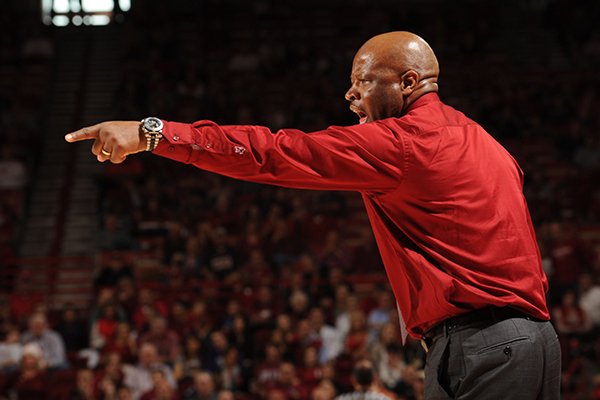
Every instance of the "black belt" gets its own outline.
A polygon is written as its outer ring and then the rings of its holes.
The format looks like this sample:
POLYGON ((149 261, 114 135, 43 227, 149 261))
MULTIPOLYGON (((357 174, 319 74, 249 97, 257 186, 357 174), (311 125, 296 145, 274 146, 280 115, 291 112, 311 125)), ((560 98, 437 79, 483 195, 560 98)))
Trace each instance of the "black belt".
POLYGON ((471 327, 480 327, 489 326, 493 324, 507 319, 516 318, 524 318, 529 320, 540 321, 525 313, 516 309, 508 307, 498 308, 500 307, 488 307, 464 313, 447 319, 427 330, 423 336, 422 344, 426 352, 435 338, 441 335, 447 335, 454 332, 471 327))

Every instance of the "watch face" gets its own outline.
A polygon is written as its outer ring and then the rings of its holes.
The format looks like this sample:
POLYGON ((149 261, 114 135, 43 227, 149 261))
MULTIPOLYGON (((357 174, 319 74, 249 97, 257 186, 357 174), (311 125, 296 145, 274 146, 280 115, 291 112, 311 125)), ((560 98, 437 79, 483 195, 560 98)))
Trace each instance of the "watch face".
POLYGON ((153 117, 149 117, 144 120, 144 126, 146 130, 154 132, 162 130, 163 126, 163 122, 159 118, 153 117))

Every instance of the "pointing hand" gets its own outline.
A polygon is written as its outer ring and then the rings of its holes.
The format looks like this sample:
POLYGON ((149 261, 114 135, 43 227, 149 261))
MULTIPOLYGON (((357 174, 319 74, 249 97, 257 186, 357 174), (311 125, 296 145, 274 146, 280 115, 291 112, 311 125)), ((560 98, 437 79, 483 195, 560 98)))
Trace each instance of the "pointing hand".
POLYGON ((128 155, 140 152, 146 150, 146 140, 144 135, 141 131, 139 121, 107 121, 91 126, 82 128, 74 132, 65 135, 65 140, 70 143, 85 140, 94 140, 91 151, 97 158, 101 162, 108 160, 116 164, 123 162, 128 155))

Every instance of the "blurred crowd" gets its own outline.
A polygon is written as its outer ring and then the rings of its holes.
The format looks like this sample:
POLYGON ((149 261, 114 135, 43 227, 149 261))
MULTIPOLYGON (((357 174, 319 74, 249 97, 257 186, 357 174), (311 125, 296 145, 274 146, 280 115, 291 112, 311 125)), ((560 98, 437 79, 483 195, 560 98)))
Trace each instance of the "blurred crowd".
MULTIPOLYGON (((4 340, 0 343, 1 393, 21 399, 307 399, 324 400, 353 390, 350 374, 357 360, 369 358, 377 370, 374 389, 392 399, 421 399, 423 394, 423 351, 416 340, 400 346, 397 311, 359 197, 351 193, 296 191, 238 182, 148 155, 139 155, 118 166, 107 165, 98 180, 101 194, 95 300, 90 309, 74 305, 63 310, 48 310, 41 303, 24 315, 15 315, 6 303, 0 303, 0 325, 4 340)), ((307 1, 293 5, 275 1, 178 1, 137 2, 120 29, 121 82, 114 96, 114 118, 139 119, 149 115, 186 122, 207 118, 223 124, 262 124, 274 129, 291 126, 310 132, 330 125, 357 123, 344 99, 353 54, 364 40, 384 30, 412 30, 426 38, 437 53, 441 64, 440 96, 482 125, 514 155, 526 174, 525 191, 538 237, 543 263, 551 283, 548 301, 562 345, 564 399, 600 399, 600 159, 600 80, 595 72, 600 64, 600 37, 592 19, 599 12, 597 2, 564 0, 489 2, 412 2, 401 8, 391 1, 307 1)), ((1 98, 2 126, 13 132, 37 126, 30 118, 13 121, 19 114, 42 118, 35 104, 7 94, 1 98)), ((27 42, 44 40, 32 30, 2 37, 14 50, 3 55, 2 66, 27 62, 27 42)), ((3 244, 14 243, 19 216, 10 218, 5 196, 1 197, 3 244)), ((8 153, 22 151, 23 183, 31 169, 29 144, 17 144, 20 135, 13 135, 8 153)))
POLYGON ((11 4, 6 4, 6 8, 0 15, 0 24, 5 27, 0 39, 0 134, 1 138, 0 155, 0 261, 0 290, 4 291, 9 290, 16 265, 10 262, 17 254, 17 248, 26 212, 26 205, 31 175, 35 168, 41 149, 40 142, 43 130, 43 112, 47 99, 47 90, 51 68, 51 63, 54 55, 53 44, 46 30, 41 26, 38 19, 27 10, 13 9, 11 4))

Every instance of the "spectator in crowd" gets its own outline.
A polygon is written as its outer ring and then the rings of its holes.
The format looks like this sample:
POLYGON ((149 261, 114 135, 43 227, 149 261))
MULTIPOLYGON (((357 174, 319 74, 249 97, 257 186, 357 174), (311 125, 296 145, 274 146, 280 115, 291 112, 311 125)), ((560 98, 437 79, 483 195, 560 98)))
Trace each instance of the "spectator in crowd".
POLYGON ((9 373, 14 371, 18 368, 23 352, 23 346, 20 342, 20 333, 18 329, 13 326, 6 331, 4 340, 0 344, 0 373, 9 373))
POLYGON ((383 391, 376 386, 376 373, 374 367, 370 361, 366 359, 362 359, 357 361, 352 374, 352 380, 354 388, 354 392, 341 395, 335 398, 338 400, 358 400, 362 399, 377 400, 392 400, 396 397, 390 397, 383 391))
POLYGON ((175 375, 178 380, 189 379, 193 378, 193 372, 202 369, 203 365, 202 356, 202 343, 194 334, 190 334, 185 337, 185 342, 180 356, 175 365, 175 375))
POLYGON ((95 278, 94 283, 96 287, 115 287, 122 278, 133 278, 133 272, 130 266, 125 261, 122 256, 117 253, 113 253, 108 256, 107 263, 102 265, 95 278))
POLYGON ((274 387, 279 379, 281 360, 281 355, 279 350, 274 344, 268 343, 265 348, 265 356, 263 361, 257 364, 254 370, 254 375, 253 380, 255 384, 254 390, 261 395, 265 395, 267 389, 274 387))
POLYGON ((122 386, 124 377, 122 360, 119 354, 115 352, 106 354, 102 359, 100 364, 95 373, 95 380, 98 384, 99 391, 106 397, 117 397, 117 389, 122 386))
POLYGON ((577 335, 576 336, 589 332, 592 327, 591 321, 584 310, 579 306, 576 294, 574 290, 567 290, 563 295, 560 305, 554 308, 553 312, 557 330, 561 334, 569 336, 577 335))
POLYGON ((591 322, 596 328, 600 328, 600 285, 595 281, 594 276, 590 273, 587 272, 580 275, 579 280, 579 306, 585 313, 591 322))
POLYGON ((217 400, 235 400, 235 397, 233 392, 229 390, 222 390, 218 392, 217 400))
POLYGON ((392 295, 390 292, 381 290, 379 293, 377 300, 377 306, 369 312, 367 320, 368 321, 370 342, 374 341, 378 336, 381 328, 390 321, 390 313, 395 311, 395 303, 392 295))
POLYGON ((92 370, 86 369, 82 369, 77 371, 76 383, 76 387, 72 392, 70 396, 70 400, 95 400, 97 397, 94 386, 94 374, 92 370))
POLYGON ((360 310, 355 310, 350 315, 350 329, 345 340, 345 349, 356 359, 366 356, 366 354, 368 343, 368 331, 366 319, 364 312, 360 310))
POLYGON ((311 346, 304 349, 303 361, 301 367, 298 371, 298 377, 311 391, 317 386, 323 376, 318 357, 318 352, 316 348, 311 346))
POLYGON ((213 373, 216 372, 224 366, 224 359, 229 346, 226 335, 220 330, 214 330, 209 336, 206 351, 205 350, 206 369, 213 373))
POLYGON ((383 355, 377 367, 377 371, 384 386, 395 393, 402 394, 406 394, 407 391, 406 384, 403 379, 406 364, 403 358, 403 353, 401 345, 398 342, 387 344, 387 350, 383 355))
POLYGON ((98 319, 93 321, 90 330, 90 344, 93 348, 100 349, 104 347, 109 342, 114 340, 120 322, 124 322, 125 318, 123 314, 119 312, 120 310, 115 304, 109 303, 101 309, 98 319))
POLYGON ((141 346, 146 343, 150 343, 157 349, 160 359, 167 364, 172 365, 179 359, 181 350, 180 345, 180 340, 177 334, 168 327, 167 319, 159 315, 155 315, 150 321, 150 328, 148 332, 141 335, 139 342, 141 346))
POLYGON ((318 338, 317 340, 320 344, 320 353, 319 360, 321 364, 334 359, 343 351, 343 337, 335 328, 325 323, 325 317, 321 309, 315 307, 310 310, 309 316, 312 332, 318 338))
POLYGON ((317 387, 314 388, 311 393, 311 400, 333 400, 335 397, 337 392, 336 391, 335 386, 331 381, 327 380, 322 380, 317 387))
POLYGON ((297 375, 295 366, 290 362, 284 362, 280 364, 278 379, 273 388, 272 387, 269 391, 273 390, 282 392, 284 395, 283 399, 296 400, 305 399, 308 395, 309 389, 305 382, 300 381, 297 375))
POLYGON ((124 225, 124 221, 119 219, 117 215, 109 214, 104 217, 104 226, 98 233, 97 243, 100 250, 129 250, 135 248, 135 242, 129 231, 124 225))
POLYGON ((118 400, 135 400, 135 399, 132 392, 128 387, 124 386, 117 389, 117 396, 118 400))
POLYGON ((336 295, 336 329, 341 333, 343 337, 346 337, 350 331, 351 327, 351 316, 355 311, 359 311, 359 304, 357 296, 349 294, 340 295, 340 292, 344 294, 347 290, 345 286, 339 286, 336 295))
POLYGON ((193 386, 184 394, 183 399, 186 400, 217 400, 218 396, 218 392, 216 391, 214 379, 210 373, 206 371, 199 371, 194 374, 193 381, 193 386))
POLYGON ((381 360, 386 357, 388 350, 388 346, 394 343, 399 343, 400 341, 397 328, 393 323, 388 323, 383 325, 379 332, 379 335, 378 339, 371 343, 369 347, 369 353, 373 361, 378 369, 380 364, 381 360))
POLYGON ((41 346, 35 342, 24 345, 22 359, 20 368, 14 380, 11 384, 11 388, 16 394, 17 399, 22 400, 42 400, 47 398, 48 382, 48 376, 46 370, 46 364, 41 346))
POLYGON ((15 156, 13 146, 4 146, 0 154, 0 190, 15 190, 22 189, 27 183, 27 173, 25 164, 15 156))
POLYGON ((172 370, 169 366, 161 362, 156 347, 150 343, 146 343, 140 346, 139 355, 139 361, 137 365, 124 365, 123 369, 124 377, 123 382, 131 391, 134 400, 139 400, 142 394, 152 389, 153 385, 152 373, 159 370, 162 371, 166 380, 173 389, 177 387, 172 370))
POLYGON ((226 352, 223 360, 223 364, 220 369, 219 380, 222 389, 237 391, 246 387, 245 386, 244 377, 240 363, 238 350, 234 347, 230 347, 226 352))
POLYGON ((153 385, 151 389, 143 394, 140 398, 140 400, 177 400, 178 396, 176 391, 170 384, 166 378, 164 371, 160 370, 156 370, 152 372, 152 381, 153 385))
POLYGON ((65 345, 60 335, 49 327, 47 319, 45 315, 41 313, 36 313, 29 318, 28 325, 28 329, 22 336, 21 340, 23 344, 34 343, 38 343, 43 352, 43 358, 48 368, 56 369, 59 368, 64 368, 68 366, 65 349, 65 345))
POLYGON ((75 308, 71 305, 69 305, 62 311, 60 319, 56 327, 57 331, 62 338, 65 344, 67 353, 73 353, 88 347, 87 322, 80 315, 80 311, 75 308))
POLYGON ((168 317, 168 308, 165 302, 158 298, 157 297, 155 292, 149 288, 141 288, 138 292, 137 304, 132 314, 132 317, 135 328, 138 332, 142 332, 148 329, 150 325, 150 321, 156 316, 168 317))
POLYGON ((104 345, 102 348, 102 353, 107 355, 113 353, 118 354, 121 359, 127 362, 131 362, 135 355, 137 355, 138 350, 137 341, 137 334, 131 330, 131 325, 127 322, 119 322, 116 327, 114 334, 104 345))

